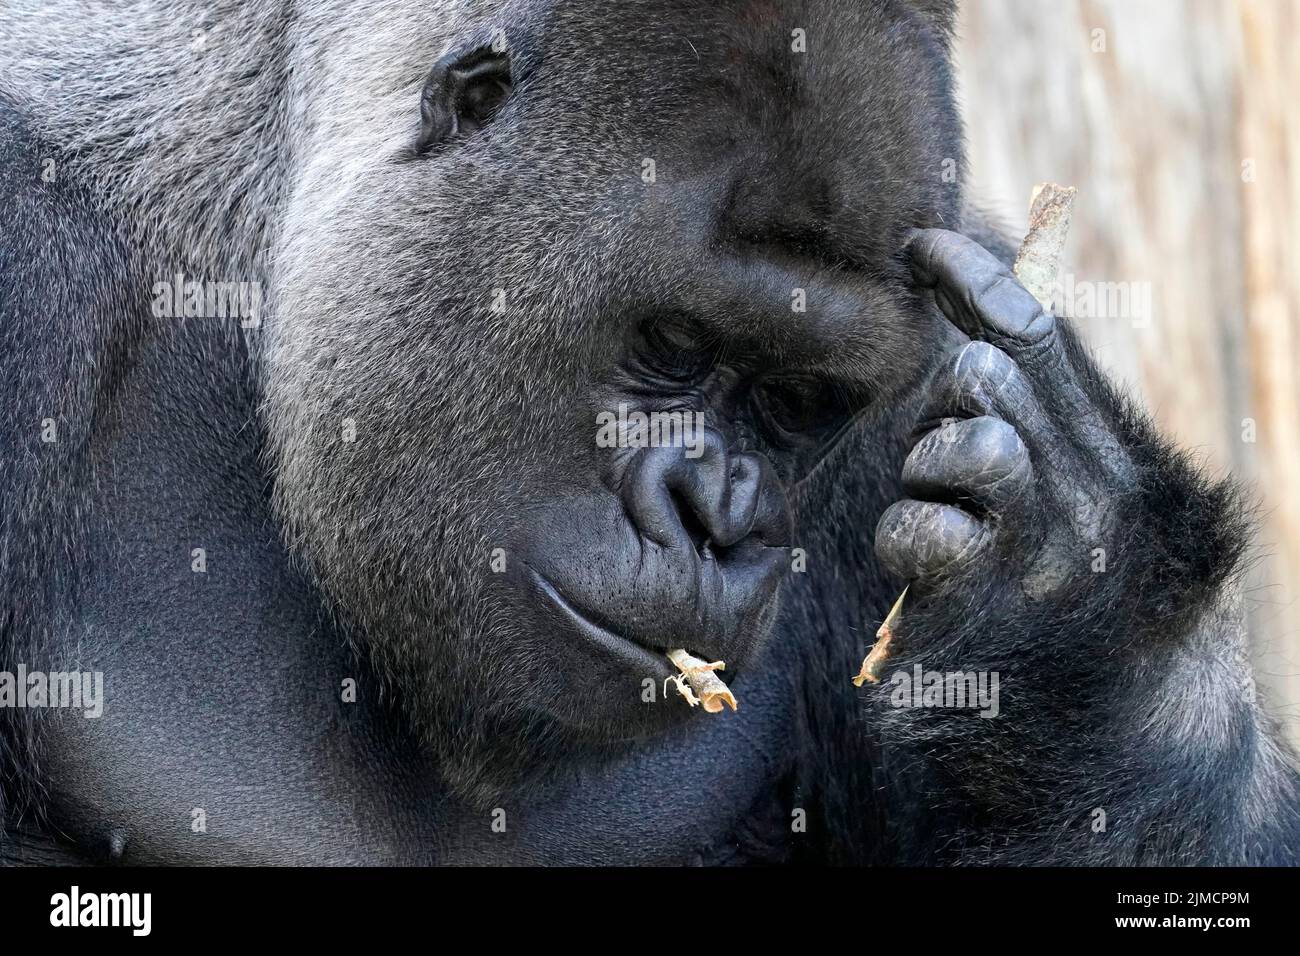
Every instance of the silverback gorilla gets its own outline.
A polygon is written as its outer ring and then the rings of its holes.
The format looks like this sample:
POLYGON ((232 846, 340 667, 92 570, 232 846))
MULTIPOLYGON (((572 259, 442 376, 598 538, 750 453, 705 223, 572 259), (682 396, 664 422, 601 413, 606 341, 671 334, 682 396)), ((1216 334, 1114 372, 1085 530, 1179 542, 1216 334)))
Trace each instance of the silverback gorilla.
POLYGON ((618 863, 1294 863, 1300 843, 1300 789, 1293 763, 1250 693, 1235 584, 1248 546, 1247 511, 1233 486, 1209 481, 1102 378, 1066 323, 1044 312, 1006 269, 1008 244, 970 213, 960 181, 962 138, 949 69, 949 0, 423 0, 18 1, 0 14, 0 506, 0 670, 28 676, 0 712, 2 858, 13 862, 618 863), (910 583, 891 674, 977 674, 997 680, 997 707, 919 706, 891 678, 858 691, 850 683, 883 615, 910 583), (725 661, 740 711, 706 716, 665 686, 670 647, 725 661), (604 447, 594 423, 617 409, 699 415, 695 445, 604 447), (31 674, 103 674, 102 716, 31 700, 31 674))

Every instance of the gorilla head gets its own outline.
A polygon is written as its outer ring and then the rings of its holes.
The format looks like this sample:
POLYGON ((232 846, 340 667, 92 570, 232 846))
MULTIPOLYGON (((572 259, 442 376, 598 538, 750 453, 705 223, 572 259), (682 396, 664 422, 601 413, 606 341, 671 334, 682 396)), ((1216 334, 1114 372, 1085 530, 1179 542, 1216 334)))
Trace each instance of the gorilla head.
POLYGON ((820 516, 788 493, 856 414, 888 404, 919 375, 932 325, 908 289, 899 252, 908 227, 958 223, 959 134, 947 66, 948 3, 743 0, 595 0, 518 3, 374 4, 351 8, 347 33, 318 26, 311 61, 300 70, 293 180, 274 244, 275 309, 263 352, 276 502, 290 536, 339 613, 353 625, 462 790, 483 793, 522 769, 543 767, 556 747, 598 746, 647 734, 691 715, 679 700, 644 703, 642 682, 671 673, 662 650, 679 646, 744 671, 772 630, 791 547, 820 516), (600 416, 625 411, 691 413, 688 442, 599 442, 600 416))

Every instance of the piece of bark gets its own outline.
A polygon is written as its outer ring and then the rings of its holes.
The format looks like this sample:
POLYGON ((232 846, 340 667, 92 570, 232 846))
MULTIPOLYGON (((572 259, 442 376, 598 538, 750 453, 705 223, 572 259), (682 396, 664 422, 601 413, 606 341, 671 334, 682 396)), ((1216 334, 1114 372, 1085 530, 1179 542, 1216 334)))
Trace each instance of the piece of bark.
POLYGON ((1018 280, 1037 299, 1044 309, 1050 311, 1061 263, 1061 258, 1072 219, 1072 208, 1077 190, 1073 187, 1063 187, 1050 182, 1037 185, 1032 193, 1029 220, 1029 229, 1018 251, 1013 269, 1018 280))
POLYGON ((715 672, 725 669, 725 662, 719 661, 710 663, 691 655, 684 649, 675 649, 668 652, 667 657, 682 673, 672 678, 678 690, 692 707, 702 705, 707 713, 719 713, 725 705, 735 712, 738 706, 735 696, 715 672))

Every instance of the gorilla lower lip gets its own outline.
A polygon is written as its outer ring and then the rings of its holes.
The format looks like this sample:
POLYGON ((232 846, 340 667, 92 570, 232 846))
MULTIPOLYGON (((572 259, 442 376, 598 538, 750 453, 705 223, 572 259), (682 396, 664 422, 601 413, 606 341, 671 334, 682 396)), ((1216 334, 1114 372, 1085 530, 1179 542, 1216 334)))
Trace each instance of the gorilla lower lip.
POLYGON ((539 588, 570 621, 580 633, 605 650, 627 661, 637 668, 644 668, 660 674, 668 671, 667 660, 659 653, 655 653, 635 641, 617 634, 595 623, 573 607, 552 584, 534 571, 533 576, 539 588))

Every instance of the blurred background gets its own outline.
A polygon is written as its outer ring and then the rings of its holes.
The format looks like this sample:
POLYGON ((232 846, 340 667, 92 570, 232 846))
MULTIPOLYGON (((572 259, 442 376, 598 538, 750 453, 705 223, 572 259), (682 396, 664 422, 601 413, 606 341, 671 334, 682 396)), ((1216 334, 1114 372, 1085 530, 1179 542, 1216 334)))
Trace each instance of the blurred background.
POLYGON ((1246 602, 1259 687, 1270 707, 1300 744, 1300 336, 1300 55, 1300 0, 965 0, 957 48, 960 90, 968 127, 970 195, 1018 237, 1025 228, 1030 189, 1043 180, 1079 189, 1059 302, 1073 316, 1104 367, 1141 394, 1164 428, 1201 455, 1218 474, 1229 470, 1256 483, 1261 502, 1258 562, 1249 575, 1246 602))

